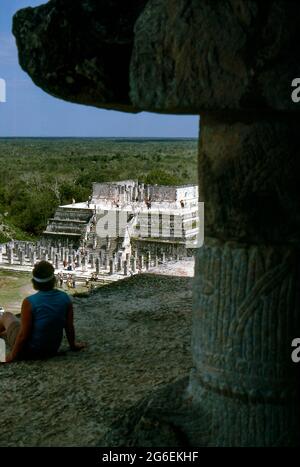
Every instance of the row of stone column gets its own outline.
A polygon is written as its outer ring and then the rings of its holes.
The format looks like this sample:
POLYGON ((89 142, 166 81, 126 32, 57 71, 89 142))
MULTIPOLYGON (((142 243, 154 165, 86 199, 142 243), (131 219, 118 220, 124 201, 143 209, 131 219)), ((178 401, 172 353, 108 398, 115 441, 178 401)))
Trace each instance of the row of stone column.
MULTIPOLYGON (((111 258, 103 249, 98 253, 92 253, 88 250, 83 253, 78 250, 70 249, 63 247, 52 247, 46 248, 39 245, 35 246, 33 245, 25 244, 25 246, 13 246, 6 245, 6 254, 9 265, 15 264, 33 266, 40 260, 50 261, 57 270, 71 265, 73 269, 81 269, 85 271, 89 269, 95 270, 98 275, 102 269, 109 272, 110 276, 117 273, 128 275, 129 271, 134 274, 139 270, 149 270, 150 267, 158 267, 159 263, 165 263, 167 260, 165 251, 162 253, 160 258, 156 255, 152 257, 150 252, 140 255, 135 251, 133 257, 126 253, 125 260, 119 255, 115 254, 111 258)), ((0 246, 0 263, 3 262, 3 250, 0 246)), ((176 259, 179 260, 179 255, 176 255, 176 259)), ((173 259, 169 256, 168 260, 173 259)))
POLYGON ((117 186, 115 191, 115 195, 117 199, 122 202, 126 202, 129 203, 137 201, 141 202, 144 201, 145 196, 148 197, 150 196, 150 187, 146 185, 142 184, 138 184, 140 185, 127 186, 125 185, 117 186))
POLYGON ((148 270, 152 267, 158 267, 159 263, 166 263, 166 257, 165 253, 162 254, 160 259, 156 254, 152 259, 149 252, 146 256, 142 255, 138 255, 136 254, 133 256, 126 255, 126 260, 122 260, 121 256, 117 258, 111 258, 109 262, 109 267, 110 275, 117 273, 122 273, 127 276, 130 270, 133 274, 140 270, 148 270))

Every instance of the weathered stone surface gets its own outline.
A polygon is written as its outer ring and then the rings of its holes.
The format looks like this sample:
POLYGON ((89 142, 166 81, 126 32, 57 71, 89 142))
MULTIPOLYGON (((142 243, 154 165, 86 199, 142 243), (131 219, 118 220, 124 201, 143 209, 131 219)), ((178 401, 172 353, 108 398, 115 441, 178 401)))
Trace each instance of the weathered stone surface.
POLYGON ((88 0, 67 2, 59 0, 52 0, 45 5, 21 10, 15 15, 13 28, 19 50, 20 64, 30 75, 35 83, 49 93, 67 100, 99 107, 131 111, 138 109, 175 113, 199 113, 203 111, 254 109, 298 110, 291 100, 291 81, 300 74, 298 18, 300 14, 300 5, 292 0, 246 0, 227 0, 219 3, 208 0, 150 0, 144 10, 147 0, 136 0, 129 2, 88 0), (129 97, 129 72, 131 101, 129 97))
POLYGON ((298 144, 299 120, 289 114, 281 115, 275 111, 269 114, 231 114, 205 115, 202 121, 199 151, 199 177, 200 199, 205 201, 206 211, 205 227, 206 233, 205 246, 199 250, 195 271, 193 330, 193 353, 194 369, 191 375, 189 390, 196 412, 206 410, 211 426, 211 435, 208 439, 208 445, 227 446, 262 446, 299 445, 300 429, 299 371, 291 359, 291 343, 300 327, 299 262, 300 217, 298 144), (210 240, 207 236, 214 236, 219 240, 210 240))
POLYGON ((188 378, 184 377, 175 381, 168 385, 163 386, 148 394, 142 400, 135 404, 125 413, 116 418, 110 430, 102 442, 102 445, 109 446, 162 447, 186 447, 190 445, 184 431, 184 425, 191 422, 193 418, 192 407, 184 398, 185 392, 188 382, 188 378))
POLYGON ((204 111, 254 109, 299 110, 291 101, 291 81, 300 74, 300 54, 298 46, 300 35, 298 21, 300 14, 300 4, 291 0, 227 0, 221 1, 201 0, 150 0, 135 25, 135 42, 131 68, 131 98, 136 107, 153 111, 183 113, 200 113, 204 111))
POLYGON ((46 4, 36 8, 28 8, 18 11, 14 18, 13 31, 16 37, 19 50, 19 60, 22 67, 31 77, 35 83, 47 92, 55 96, 72 102, 106 108, 115 108, 121 110, 133 110, 128 96, 129 90, 129 65, 133 43, 133 27, 136 19, 147 0, 133 0, 129 2, 121 2, 117 0, 92 0, 74 1, 51 0, 46 4))
MULTIPOLYGON (((300 397, 299 370, 291 359, 291 343, 300 327, 299 258, 299 249, 287 246, 260 246, 206 239, 206 245, 198 251, 194 291, 192 348, 194 369, 191 375, 189 392, 194 406, 206 411, 211 428, 211 436, 206 441, 211 446, 261 446, 298 445, 300 437, 300 397)), ((188 430, 190 438, 195 439, 192 428, 188 430)))
MULTIPOLYGON (((77 338, 87 343, 87 349, 78 353, 68 352, 47 361, 26 361, 0 366, 1 392, 1 403, 0 446, 92 446, 107 445, 104 440, 116 418, 126 414, 128 410, 160 388, 188 375, 192 363, 190 350, 192 307, 192 280, 188 278, 149 276, 140 275, 101 288, 85 297, 74 297, 75 323, 77 338)), ((173 440, 172 433, 164 430, 164 441, 173 440)), ((64 339, 62 350, 69 349, 64 339)), ((162 439, 158 432, 157 439, 162 439)))
POLYGON ((281 118, 279 116, 259 117, 254 120, 240 116, 236 121, 228 118, 221 121, 205 115, 202 121, 199 154, 199 180, 200 200, 205 202, 205 225, 206 235, 226 239, 238 239, 242 241, 273 242, 277 243, 299 241, 300 235, 300 199, 299 195, 300 177, 300 161, 298 154, 299 123, 295 117, 281 118))

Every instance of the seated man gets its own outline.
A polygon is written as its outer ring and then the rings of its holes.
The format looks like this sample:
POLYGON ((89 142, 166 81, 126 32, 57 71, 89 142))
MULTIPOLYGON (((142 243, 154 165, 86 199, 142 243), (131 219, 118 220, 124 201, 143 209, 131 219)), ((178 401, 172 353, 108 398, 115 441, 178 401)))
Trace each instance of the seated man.
POLYGON ((65 330, 67 339, 71 349, 75 351, 84 348, 84 344, 75 342, 75 333, 73 321, 73 306, 70 298, 65 292, 55 289, 55 280, 54 269, 52 265, 44 260, 34 266, 32 282, 34 287, 38 292, 24 299, 21 310, 21 322, 12 313, 4 312, 0 317, 0 335, 4 333, 11 351, 6 358, 6 362, 11 362, 18 359, 45 358, 56 355, 61 344, 63 336, 63 330, 65 330))

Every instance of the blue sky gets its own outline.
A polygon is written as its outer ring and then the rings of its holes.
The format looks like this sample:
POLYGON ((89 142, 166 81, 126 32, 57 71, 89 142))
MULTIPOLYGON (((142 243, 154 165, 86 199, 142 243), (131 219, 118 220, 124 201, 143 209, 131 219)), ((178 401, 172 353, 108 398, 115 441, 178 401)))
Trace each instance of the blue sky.
POLYGON ((64 102, 49 95, 33 84, 28 75, 22 71, 18 63, 16 45, 11 31, 12 17, 15 11, 21 8, 29 6, 36 6, 47 2, 39 0, 0 0, 0 77, 6 81, 6 103, 0 103, 0 137, 27 136, 41 137, 54 136, 92 136, 153 137, 198 137, 198 130, 199 120, 197 116, 173 116, 144 113, 133 115, 119 112, 103 110, 64 102))

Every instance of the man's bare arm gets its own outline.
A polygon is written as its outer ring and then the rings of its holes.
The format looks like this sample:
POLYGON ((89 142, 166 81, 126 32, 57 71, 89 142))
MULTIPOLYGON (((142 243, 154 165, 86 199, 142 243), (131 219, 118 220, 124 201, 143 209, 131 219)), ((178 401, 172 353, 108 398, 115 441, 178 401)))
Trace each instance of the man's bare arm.
POLYGON ((76 351, 76 350, 80 350, 86 346, 84 343, 76 343, 75 338, 74 318, 73 307, 72 303, 70 303, 68 308, 67 317, 65 328, 66 336, 71 350, 76 351))
POLYGON ((11 362, 17 359, 19 355, 30 335, 32 326, 32 315, 31 306, 30 302, 26 299, 23 300, 21 311, 21 325, 20 330, 16 338, 14 346, 9 355, 7 355, 6 360, 7 363, 11 362))

